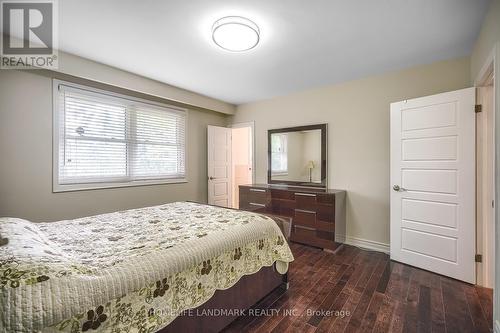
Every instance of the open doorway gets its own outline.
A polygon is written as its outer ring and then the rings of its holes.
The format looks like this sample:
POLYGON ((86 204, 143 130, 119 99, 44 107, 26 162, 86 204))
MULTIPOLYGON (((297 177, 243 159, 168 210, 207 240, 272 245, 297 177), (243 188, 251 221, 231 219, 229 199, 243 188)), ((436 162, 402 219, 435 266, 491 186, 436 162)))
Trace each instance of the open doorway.
POLYGON ((476 216, 477 253, 483 257, 477 265, 477 284, 489 288, 493 288, 495 281, 495 177, 495 103, 494 70, 494 57, 490 57, 476 81, 476 104, 481 105, 481 109, 477 109, 476 126, 476 216))
POLYGON ((246 123, 240 123, 231 125, 232 137, 232 160, 231 164, 232 172, 232 179, 231 183, 232 193, 232 208, 239 208, 239 186, 245 184, 252 184, 254 180, 254 122, 248 122, 246 123))

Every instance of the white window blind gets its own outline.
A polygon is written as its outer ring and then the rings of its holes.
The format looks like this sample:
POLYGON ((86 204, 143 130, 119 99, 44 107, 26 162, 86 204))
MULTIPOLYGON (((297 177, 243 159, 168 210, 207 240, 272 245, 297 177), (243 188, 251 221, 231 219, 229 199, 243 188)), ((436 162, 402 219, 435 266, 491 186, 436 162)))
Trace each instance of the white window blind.
POLYGON ((57 138, 58 152, 57 181, 58 185, 111 183, 118 187, 122 182, 124 186, 143 181, 181 180, 185 179, 185 145, 186 111, 144 102, 125 96, 63 84, 57 84, 57 138))
POLYGON ((287 149, 288 142, 287 138, 288 138, 287 134, 273 134, 271 138, 272 142, 271 147, 272 147, 271 156, 271 169, 273 174, 286 174, 288 171, 288 147, 287 149))

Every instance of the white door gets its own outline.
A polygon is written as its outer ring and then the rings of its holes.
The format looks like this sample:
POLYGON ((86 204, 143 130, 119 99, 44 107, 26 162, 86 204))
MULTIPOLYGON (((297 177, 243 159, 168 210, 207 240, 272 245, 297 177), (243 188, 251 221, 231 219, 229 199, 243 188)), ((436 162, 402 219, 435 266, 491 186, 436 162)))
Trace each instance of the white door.
POLYGON ((391 218, 391 259, 471 283, 475 283, 475 118, 475 88, 461 90, 399 102, 391 104, 391 218))
POLYGON ((222 127, 212 126, 208 126, 208 203, 214 205, 227 207, 231 207, 231 147, 231 129, 222 127))

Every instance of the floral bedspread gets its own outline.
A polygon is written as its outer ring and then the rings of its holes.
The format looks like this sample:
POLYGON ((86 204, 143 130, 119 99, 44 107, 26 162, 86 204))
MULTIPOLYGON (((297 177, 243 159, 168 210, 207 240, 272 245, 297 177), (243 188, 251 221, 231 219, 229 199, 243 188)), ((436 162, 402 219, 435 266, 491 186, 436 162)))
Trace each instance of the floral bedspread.
POLYGON ((217 290, 230 288, 244 275, 252 274, 275 262, 280 273, 285 273, 293 257, 280 229, 272 219, 258 214, 186 202, 163 205, 50 223, 35 223, 15 218, 0 218, 0 236, 8 239, 8 244, 0 246, 0 332, 153 332, 167 325, 183 311, 196 307, 207 301, 217 290))

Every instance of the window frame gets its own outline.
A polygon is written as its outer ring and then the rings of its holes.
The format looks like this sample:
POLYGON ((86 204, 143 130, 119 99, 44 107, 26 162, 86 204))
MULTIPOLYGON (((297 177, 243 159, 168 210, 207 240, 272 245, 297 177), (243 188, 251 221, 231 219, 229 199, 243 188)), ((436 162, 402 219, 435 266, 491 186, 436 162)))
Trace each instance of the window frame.
POLYGON ((189 110, 175 106, 126 95, 75 83, 56 79, 53 79, 52 85, 53 95, 53 120, 52 124, 53 128, 52 149, 53 160, 52 169, 53 186, 52 193, 75 191, 114 188, 155 185, 188 183, 188 144, 189 110), (155 107, 166 108, 185 113, 184 150, 184 169, 185 167, 184 177, 180 178, 157 178, 137 180, 125 180, 122 178, 118 178, 114 181, 93 182, 64 184, 60 184, 59 179, 59 149, 61 144, 60 139, 61 135, 60 126, 60 112, 59 86, 62 85, 72 88, 85 90, 90 92, 109 96, 111 99, 116 98, 129 100, 133 102, 141 103, 155 107))
MULTIPOLYGON (((288 166, 288 133, 277 133, 273 135, 276 135, 281 137, 281 138, 285 137, 285 146, 286 150, 282 152, 278 152, 279 154, 281 156, 285 154, 287 158, 286 169, 282 169, 274 171, 273 171, 271 167, 271 171, 272 175, 277 176, 287 176, 289 171, 288 166)), ((271 159, 273 153, 271 150, 271 159)), ((274 152, 274 153, 278 153, 276 152, 274 152)), ((282 159, 281 157, 280 160, 282 159)), ((272 166, 272 161, 271 164, 272 166)))

